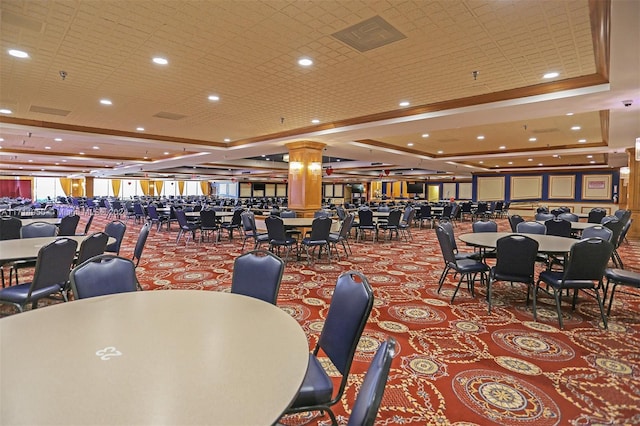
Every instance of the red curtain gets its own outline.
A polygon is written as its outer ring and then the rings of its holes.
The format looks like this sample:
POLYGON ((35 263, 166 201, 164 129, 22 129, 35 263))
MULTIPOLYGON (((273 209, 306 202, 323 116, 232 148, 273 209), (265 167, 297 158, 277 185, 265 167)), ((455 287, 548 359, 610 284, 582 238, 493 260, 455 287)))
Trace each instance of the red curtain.
POLYGON ((0 180, 0 197, 4 197, 17 198, 19 197, 32 199, 31 186, 31 180, 11 180, 0 180))

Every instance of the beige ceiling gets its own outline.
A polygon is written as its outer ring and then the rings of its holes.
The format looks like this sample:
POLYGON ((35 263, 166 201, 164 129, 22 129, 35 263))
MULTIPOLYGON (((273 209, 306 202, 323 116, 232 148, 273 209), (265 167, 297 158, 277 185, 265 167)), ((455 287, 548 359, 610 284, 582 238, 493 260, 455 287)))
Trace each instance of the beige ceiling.
POLYGON ((638 67, 616 61, 620 54, 629 59, 629 44, 639 46, 637 24, 639 5, 632 0, 613 0, 610 15, 607 1, 516 0, 438 1, 141 1, 29 1, 6 0, 1 1, 0 106, 13 112, 0 116, 0 174, 143 176, 196 175, 202 178, 240 176, 262 178, 286 176, 286 165, 242 159, 287 151, 285 144, 299 139, 326 142, 326 155, 356 160, 333 165, 332 179, 365 179, 380 173, 374 162, 412 177, 443 171, 462 177, 489 170, 528 170, 550 168, 607 167, 622 152, 640 135, 638 67), (349 34, 371 47, 397 29, 401 39, 362 52, 337 39, 333 34, 376 17, 384 19, 391 29, 372 21, 349 34), (31 58, 19 59, 7 55, 8 48, 27 51, 31 58), (311 68, 301 68, 296 61, 304 56, 314 59, 311 68), (161 67, 150 60, 156 56, 167 57, 169 64, 161 67), (561 73, 556 79, 542 80, 542 75, 552 70, 561 73), (104 97, 114 102, 109 107, 98 103, 104 97), (635 100, 630 108, 621 105, 624 99, 635 100), (221 98, 215 103, 206 98, 213 93, 221 98), (401 101, 411 102, 409 107, 399 107, 401 101))

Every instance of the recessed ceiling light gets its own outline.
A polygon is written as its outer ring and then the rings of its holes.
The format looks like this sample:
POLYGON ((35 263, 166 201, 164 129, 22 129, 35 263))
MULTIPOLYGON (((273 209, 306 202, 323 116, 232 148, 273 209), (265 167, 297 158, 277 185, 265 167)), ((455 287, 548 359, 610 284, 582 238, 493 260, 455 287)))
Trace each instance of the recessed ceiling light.
POLYGON ((44 149, 47 150, 51 150, 51 147, 49 146, 45 146, 44 149))
POLYGON ((593 160, 592 161, 591 159, 590 164, 594 164, 597 162, 593 160))
POLYGON ((410 142, 406 144, 408 145, 406 146, 412 147, 410 146, 414 146, 414 144, 410 142))
POLYGON ((85 155, 85 152, 79 152, 79 155, 85 155))
POLYGON ((550 79, 555 78, 559 76, 559 73, 557 72, 550 72, 543 75, 544 80, 545 79, 550 79))
POLYGON ((309 58, 305 57, 298 59, 298 63, 300 66, 307 67, 313 65, 313 61, 309 58))
POLYGON ((569 112, 565 114, 568 116, 571 116, 575 114, 573 112, 569 112))
POLYGON ((33 162, 33 160, 31 159, 29 159, 28 162, 33 162))
POLYGON ((538 163, 538 166, 543 166, 543 163, 538 163))
POLYGON ((56 162, 55 165, 58 166, 61 164, 58 162, 56 162))
POLYGON ((558 154, 554 154, 553 156, 554 158, 558 158, 560 156, 558 154))
POLYGON ((166 58, 160 57, 155 57, 151 60, 156 64, 162 65, 166 65, 168 64, 168 60, 166 58))
POLYGON ((340 162, 342 160, 340 159, 336 159, 336 162, 340 162))
POLYGON ((224 142, 229 142, 232 140, 228 138, 226 138, 225 137, 224 142))
POLYGON ((514 163, 511 161, 509 161, 508 164, 511 165, 514 163))
POLYGON ((4 138, 1 138, 0 136, 0 142, 4 142, 4 138))
POLYGON ((4 108, 2 108, 1 110, 0 108, 0 113, 3 114, 12 114, 12 110, 4 108))
POLYGON ((499 149, 502 150, 506 149, 506 146, 500 146, 499 149))
POLYGON ((481 160, 480 162, 479 160, 479 164, 483 164, 485 162, 481 160))
POLYGON ((63 141, 63 139, 61 138, 54 138, 54 141, 59 142, 63 141))
POLYGON ((527 161, 531 162, 534 160, 532 158, 528 158, 527 161))
POLYGON ((93 146, 92 149, 97 150, 101 149, 98 147, 100 146, 93 146))
POLYGON ((221 98, 217 95, 209 95, 208 98, 208 100, 212 101, 216 102, 214 101, 219 101, 220 99, 221 98))
POLYGON ((63 163, 68 161, 65 159, 62 160, 63 163))
POLYGON ((311 123, 316 124, 320 123, 320 120, 318 119, 313 119, 312 118, 311 123))
POLYGON ((145 128, 143 127, 138 127, 137 126, 136 131, 140 131, 141 132, 145 130, 145 128))
POLYGON ((429 136, 429 134, 427 133, 425 133, 420 136, 423 138, 428 138, 429 136))
POLYGON ((480 140, 484 140, 485 138, 485 136, 481 135, 477 136, 477 139, 480 140))
POLYGON ((101 104, 106 105, 112 105, 112 101, 108 99, 101 99, 100 102, 101 104))
POLYGON ((579 139, 578 142, 581 143, 586 143, 586 139, 579 139))
POLYGON ((443 154, 443 151, 442 150, 438 150, 437 153, 439 154, 443 154))
POLYGON ((537 138, 536 137, 533 137, 529 138, 530 143, 531 142, 533 142, 537 141, 537 138))
POLYGON ((169 152, 165 152, 162 154, 167 155, 169 154, 169 152))
POLYGON ((410 104, 410 102, 408 101, 401 101, 399 104, 400 107, 408 107, 410 104))
POLYGON ((579 126, 572 126, 571 129, 572 130, 574 131, 581 130, 581 127, 579 126))
POLYGON ((262 154, 261 157, 263 157, 263 158, 267 156, 264 154, 262 154))
POLYGON ((495 167, 497 168, 501 166, 496 164, 495 167))
POLYGON ((587 155, 586 159, 587 158, 593 158, 593 155, 587 155))
POLYGON ((146 156, 145 156, 142 158, 146 160, 149 158, 146 156))
POLYGON ((20 50, 13 49, 9 49, 8 52, 11 56, 19 58, 27 58, 29 57, 28 53, 25 52, 20 50))

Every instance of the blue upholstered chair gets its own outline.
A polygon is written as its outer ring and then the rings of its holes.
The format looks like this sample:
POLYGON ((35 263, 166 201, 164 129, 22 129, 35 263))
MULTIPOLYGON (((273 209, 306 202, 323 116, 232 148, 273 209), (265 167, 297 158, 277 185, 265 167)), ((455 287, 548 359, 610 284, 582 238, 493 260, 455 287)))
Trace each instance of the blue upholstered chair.
POLYGON ((353 406, 352 411, 347 426, 373 426, 381 403, 393 358, 396 354, 397 346, 396 338, 390 337, 381 344, 377 351, 368 369, 353 406))
POLYGON ((603 277, 614 246, 607 241, 599 238, 582 239, 573 245, 568 258, 565 263, 564 271, 558 271, 546 270, 541 272, 533 292, 533 312, 534 320, 538 320, 536 306, 538 289, 553 294, 555 299, 558 318, 560 328, 564 328, 561 309, 561 295, 563 290, 574 290, 572 305, 574 310, 579 290, 591 290, 586 294, 591 294, 595 297, 599 307, 605 330, 607 326, 607 322, 603 308, 603 301, 600 296, 600 292, 603 288, 603 277), (545 283, 551 290, 541 287, 540 283, 545 283))
MULTIPOLYGON (((27 238, 53 237, 57 235, 58 228, 57 225, 45 222, 33 222, 20 227, 20 238, 27 238)), ((36 261, 32 260, 18 260, 11 263, 11 268, 9 274, 9 284, 11 284, 13 280, 13 275, 15 271, 15 284, 19 284, 18 270, 22 269, 36 267, 36 261)))
POLYGON ((80 245, 78 254, 75 260, 75 264, 78 265, 95 256, 103 254, 108 243, 109 235, 103 232, 98 232, 90 235, 85 238, 80 245))
POLYGON ((255 250, 241 255, 235 259, 232 278, 231 293, 249 296, 262 300, 275 305, 277 300, 280 285, 285 266, 284 261, 273 253, 265 250, 255 250))
POLYGON ((362 210, 358 210, 357 240, 362 239, 366 231, 371 231, 373 240, 374 242, 376 238, 376 234, 375 232, 377 229, 376 225, 373 220, 373 212, 367 208, 362 210))
POLYGON ((586 228, 582 231, 582 238, 600 238, 605 240, 609 242, 612 242, 613 235, 613 231, 611 229, 607 228, 602 225, 595 225, 590 227, 586 228))
MULTIPOLYGON (((614 294, 618 285, 620 285, 636 289, 640 289, 640 273, 628 270, 613 268, 607 268, 605 271, 605 275, 607 279, 603 299, 606 299, 606 294, 608 290, 610 283, 613 283, 607 311, 607 315, 610 315, 612 303, 613 303, 614 294)), ((626 294, 638 295, 638 292, 629 292, 626 294)))
POLYGON ((331 253, 329 239, 332 223, 332 219, 327 216, 321 216, 315 218, 312 223, 311 233, 301 241, 301 245, 305 248, 308 264, 310 265, 315 255, 315 249, 318 248, 320 256, 323 247, 327 249, 329 262, 331 262, 331 253))
POLYGON ((450 236, 443 227, 439 225, 436 229, 436 232, 444 260, 445 266, 440 278, 437 292, 439 293, 447 275, 452 270, 461 275, 451 300, 452 304, 463 280, 466 279, 468 288, 472 295, 474 294, 474 284, 476 276, 480 274, 481 283, 485 282, 486 277, 489 267, 484 263, 478 260, 467 258, 461 259, 457 259, 452 245, 450 236))
POLYGON ((487 291, 488 312, 491 313, 491 302, 492 286, 495 281, 521 282, 527 285, 527 305, 529 300, 530 289, 534 284, 535 263, 537 258, 539 243, 536 241, 524 235, 508 235, 497 240, 496 250, 497 254, 496 259, 496 265, 490 269, 487 291))
POLYGON ((72 214, 66 216, 62 218, 60 223, 58 229, 57 235, 64 236, 74 236, 76 233, 76 229, 80 219, 80 216, 76 214, 72 214))
POLYGON ((359 341, 373 306, 374 298, 372 289, 365 276, 359 272, 351 271, 339 275, 319 340, 309 356, 309 362, 306 374, 298 394, 285 414, 289 414, 310 411, 323 411, 328 412, 333 424, 337 424, 336 419, 330 407, 340 401, 347 383, 348 377, 355 352, 359 341), (341 376, 337 391, 334 390, 333 381, 324 369, 318 357, 320 350, 329 358, 341 376))
POLYGON ((145 223, 140 230, 136 243, 132 257, 132 261, 134 261, 136 268, 140 261, 149 233, 151 224, 149 223, 145 223))
POLYGON ((517 232, 517 225, 520 223, 526 221, 519 215, 515 214, 510 216, 509 216, 508 220, 509 220, 510 227, 512 232, 517 232))
POLYGON ((287 262, 292 248, 295 247, 296 255, 298 257, 298 244, 297 240, 286 233, 283 221, 279 216, 271 215, 265 218, 265 224, 267 229, 269 241, 269 250, 273 251, 274 249, 278 251, 278 254, 281 247, 286 247, 286 251, 284 261, 287 262))
POLYGON ((33 310, 37 307, 38 300, 60 293, 67 302, 65 290, 69 279, 69 273, 77 250, 77 241, 62 237, 40 248, 37 258, 33 280, 29 283, 20 284, 0 290, 0 303, 10 304, 15 306, 21 313, 27 304, 31 303, 33 310))
POLYGON ((535 221, 526 221, 518 224, 515 230, 519 233, 532 234, 537 234, 542 235, 546 234, 546 227, 545 225, 535 221))
POLYGON ((112 254, 118 255, 121 247, 122 241, 124 237, 126 230, 126 224, 118 219, 107 224, 105 228, 105 233, 114 238, 116 241, 112 243, 107 245, 105 252, 114 253, 112 254))
POLYGON ((105 254, 93 257, 74 268, 70 274, 71 287, 73 291, 74 296, 79 299, 126 292, 135 292, 139 287, 138 281, 135 272, 135 265, 131 260, 121 257, 108 254, 105 254))

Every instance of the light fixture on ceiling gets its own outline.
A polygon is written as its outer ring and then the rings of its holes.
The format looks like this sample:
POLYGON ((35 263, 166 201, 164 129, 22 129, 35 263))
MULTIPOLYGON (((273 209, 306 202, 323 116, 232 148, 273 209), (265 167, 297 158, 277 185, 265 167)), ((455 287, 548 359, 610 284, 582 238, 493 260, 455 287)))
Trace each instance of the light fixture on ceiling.
POLYGON ((545 73, 543 76, 544 79, 550 79, 555 78, 559 76, 559 73, 557 72, 547 72, 549 73, 545 73))
POLYGON ((475 70, 471 72, 473 73, 472 74, 474 81, 477 80, 478 74, 479 76, 479 71, 475 70))
POLYGON ((20 50, 14 49, 9 49, 8 51, 9 55, 10 55, 17 58, 29 58, 29 54, 26 52, 20 50))
POLYGON ((307 57, 303 57, 298 60, 298 64, 301 66, 306 67, 313 65, 313 60, 307 57))
POLYGON ((400 107, 408 107, 410 104, 410 102, 408 101, 401 101, 399 104, 400 107))
POLYGON ((161 65, 166 65, 168 64, 168 60, 166 58, 160 57, 155 57, 151 60, 156 64, 161 65))

